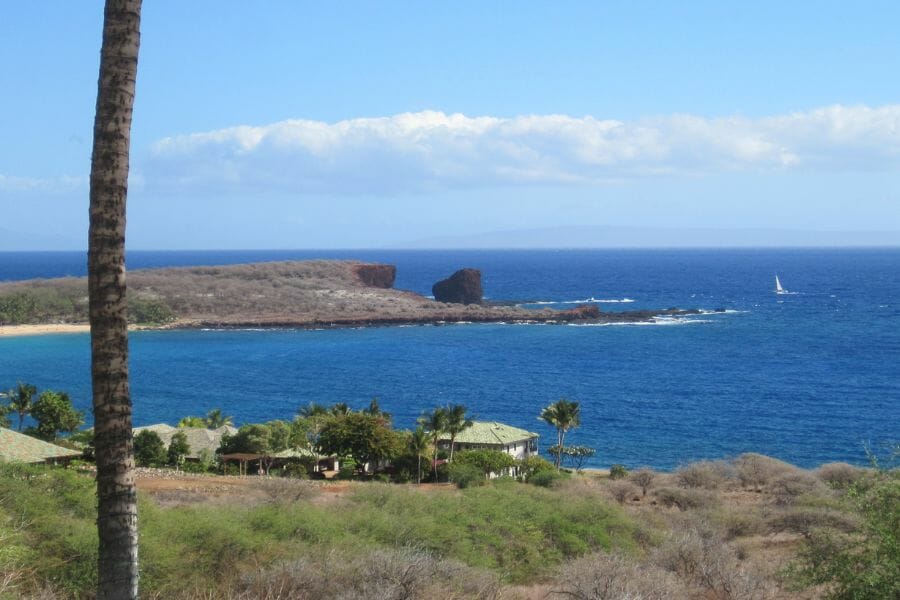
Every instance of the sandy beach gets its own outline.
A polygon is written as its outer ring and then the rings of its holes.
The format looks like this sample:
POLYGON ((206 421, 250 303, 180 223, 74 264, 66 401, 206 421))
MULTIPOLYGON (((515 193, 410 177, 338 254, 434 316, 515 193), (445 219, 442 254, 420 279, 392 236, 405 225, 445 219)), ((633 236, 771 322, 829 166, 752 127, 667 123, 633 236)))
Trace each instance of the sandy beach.
POLYGON ((56 334, 83 333, 87 333, 91 330, 88 324, 30 324, 28 325, 6 325, 0 326, 0 337, 7 337, 26 336, 56 334))

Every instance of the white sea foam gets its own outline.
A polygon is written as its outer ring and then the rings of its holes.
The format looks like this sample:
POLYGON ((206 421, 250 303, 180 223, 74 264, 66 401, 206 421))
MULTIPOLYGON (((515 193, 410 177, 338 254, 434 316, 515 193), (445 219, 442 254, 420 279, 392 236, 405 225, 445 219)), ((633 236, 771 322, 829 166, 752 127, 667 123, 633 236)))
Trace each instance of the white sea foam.
POLYGON ((657 317, 650 321, 625 322, 603 323, 583 323, 585 324, 571 323, 567 324, 568 326, 581 327, 610 327, 619 326, 623 327, 640 326, 677 326, 693 324, 698 324, 713 323, 713 320, 701 319, 691 319, 663 317, 657 317))
POLYGON ((636 300, 627 297, 619 299, 599 299, 592 296, 589 298, 576 300, 554 301, 543 301, 525 302, 524 305, 549 305, 572 304, 599 303, 632 303, 636 300))
POLYGON ((728 309, 722 310, 715 310, 701 309, 699 314, 704 315, 710 315, 733 314, 741 314, 748 313, 751 311, 743 310, 728 309))

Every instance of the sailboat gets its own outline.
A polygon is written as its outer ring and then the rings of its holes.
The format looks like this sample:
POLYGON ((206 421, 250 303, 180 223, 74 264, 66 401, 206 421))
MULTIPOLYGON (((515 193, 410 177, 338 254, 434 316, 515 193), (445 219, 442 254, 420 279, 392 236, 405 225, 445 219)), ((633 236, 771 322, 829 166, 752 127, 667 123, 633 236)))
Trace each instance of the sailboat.
POLYGON ((775 276, 775 290, 774 290, 776 294, 787 294, 790 292, 789 291, 783 288, 777 274, 775 276))

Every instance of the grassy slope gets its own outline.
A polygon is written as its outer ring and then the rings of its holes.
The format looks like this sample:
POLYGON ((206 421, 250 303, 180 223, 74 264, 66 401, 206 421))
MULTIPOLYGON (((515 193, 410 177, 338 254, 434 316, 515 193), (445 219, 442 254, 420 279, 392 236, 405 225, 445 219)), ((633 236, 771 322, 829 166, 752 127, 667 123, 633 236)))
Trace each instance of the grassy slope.
MULTIPOLYGON (((623 512, 593 492, 561 496, 559 492, 512 483, 470 489, 424 493, 402 486, 363 484, 344 501, 326 504, 307 499, 293 501, 274 500, 257 506, 242 506, 236 503, 162 508, 146 497, 141 498, 140 516, 143 589, 146 593, 174 594, 176 590, 232 587, 241 575, 288 561, 335 552, 352 556, 381 547, 400 548, 412 545, 475 567, 494 570, 507 582, 527 582, 548 577, 563 560, 599 549, 620 548, 634 550, 633 525, 623 512)), ((93 588, 95 549, 93 479, 62 470, 0 465, 0 510, 28 523, 23 535, 33 550, 36 579, 74 596, 93 588)))

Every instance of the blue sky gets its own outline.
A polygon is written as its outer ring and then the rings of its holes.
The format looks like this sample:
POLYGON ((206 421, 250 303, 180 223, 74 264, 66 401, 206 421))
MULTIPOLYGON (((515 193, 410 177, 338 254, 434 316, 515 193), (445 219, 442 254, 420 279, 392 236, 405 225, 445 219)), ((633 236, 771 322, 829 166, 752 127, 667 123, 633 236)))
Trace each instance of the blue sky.
MULTIPOLYGON (((315 3, 157 0, 145 3, 133 134, 128 243, 133 249, 369 247, 452 240, 492 231, 575 226, 635 227, 636 244, 642 244, 640 228, 851 231, 864 244, 868 232, 900 231, 900 36, 896 35, 900 6, 896 2, 614 3, 591 2, 315 3)), ((79 249, 86 246, 87 183, 102 20, 102 1, 6 4, 0 24, 2 118, 0 122, 0 250, 79 249)), ((760 243, 776 243, 779 237, 760 234, 760 243)))

